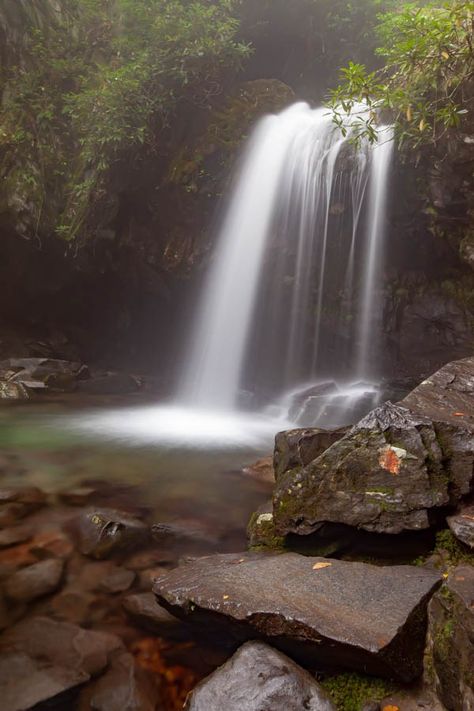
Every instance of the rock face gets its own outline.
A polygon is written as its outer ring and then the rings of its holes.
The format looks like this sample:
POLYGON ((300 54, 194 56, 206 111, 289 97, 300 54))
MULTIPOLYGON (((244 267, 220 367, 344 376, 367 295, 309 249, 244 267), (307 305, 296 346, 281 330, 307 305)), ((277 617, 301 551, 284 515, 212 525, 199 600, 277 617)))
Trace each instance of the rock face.
POLYGON ((305 451, 299 456, 300 447, 288 446, 298 436, 305 444, 305 431, 293 431, 279 436, 275 453, 277 483, 273 501, 274 530, 281 536, 290 533, 305 535, 317 530, 323 522, 342 523, 369 531, 392 534, 429 528, 444 506, 453 505, 472 490, 474 479, 474 357, 448 364, 417 388, 399 404, 386 403, 372 411, 343 437, 323 451, 305 451))
POLYGON ((455 502, 470 492, 474 486, 474 356, 447 364, 412 391, 400 404, 410 409, 413 413, 420 414, 432 420, 436 435, 442 449, 444 458, 443 465, 449 478, 451 500, 455 502))
POLYGON ((474 549, 474 505, 460 509, 460 512, 453 516, 448 517, 447 521, 450 528, 456 537, 463 543, 474 549))
POLYGON ((474 567, 465 564, 452 570, 445 585, 433 598, 429 606, 429 624, 428 647, 432 660, 434 680, 439 697, 449 711, 471 711, 474 707, 474 567))
POLYGON ((92 508, 80 515, 76 523, 75 527, 79 540, 80 549, 82 553, 97 559, 105 558, 113 554, 136 547, 147 540, 149 532, 147 526, 127 513, 105 508, 98 509, 92 508))
POLYGON ((284 431, 277 434, 275 439, 274 462, 274 469, 277 478, 289 470, 299 469, 305 466, 322 454, 328 448, 343 437, 347 432, 347 427, 333 430, 326 430, 318 428, 307 428, 284 431))
POLYGON ((255 641, 244 644, 228 662, 198 685, 191 694, 185 705, 186 711, 246 711, 299 711, 304 708, 313 711, 334 711, 335 708, 324 691, 308 673, 299 667, 287 657, 261 642, 255 641))
POLYGON ((279 555, 238 554, 212 556, 191 561, 157 579, 153 588, 159 602, 176 614, 198 622, 222 624, 240 639, 263 636, 294 656, 324 664, 353 668, 380 675, 394 676, 409 681, 421 673, 426 619, 426 607, 432 591, 438 586, 440 579, 437 573, 410 566, 383 567, 289 554, 279 555))
POLYGON ((106 633, 84 630, 72 624, 55 622, 46 618, 37 617, 20 623, 3 634, 0 640, 0 688, 2 711, 23 711, 59 695, 87 681, 105 668, 111 654, 123 646, 117 637, 106 633))
POLYGON ((449 504, 448 481, 441 468, 442 454, 431 421, 421 416, 415 416, 406 408, 386 403, 361 420, 349 433, 306 466, 295 470, 289 469, 278 477, 273 503, 276 529, 282 533, 308 534, 316 530, 324 522, 342 523, 372 531, 390 533, 428 528, 430 524, 430 510, 449 504))

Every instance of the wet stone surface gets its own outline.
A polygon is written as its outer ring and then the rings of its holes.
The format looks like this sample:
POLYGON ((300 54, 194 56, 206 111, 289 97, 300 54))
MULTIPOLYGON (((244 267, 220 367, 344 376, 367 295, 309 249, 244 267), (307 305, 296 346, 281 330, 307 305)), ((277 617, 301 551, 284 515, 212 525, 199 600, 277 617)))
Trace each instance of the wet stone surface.
POLYGON ((156 580, 153 588, 159 603, 190 621, 203 622, 207 625, 227 626, 229 634, 241 639, 261 634, 277 646, 309 664, 313 662, 352 668, 408 681, 421 674, 426 620, 426 609, 430 596, 440 583, 440 577, 437 573, 410 566, 383 567, 289 554, 275 555, 259 554, 212 555, 185 563, 156 580))

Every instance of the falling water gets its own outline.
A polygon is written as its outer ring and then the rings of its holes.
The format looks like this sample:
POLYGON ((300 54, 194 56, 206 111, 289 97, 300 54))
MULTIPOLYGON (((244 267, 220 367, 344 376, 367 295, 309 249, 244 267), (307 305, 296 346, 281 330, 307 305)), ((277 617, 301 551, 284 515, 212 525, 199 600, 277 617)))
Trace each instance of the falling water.
MULTIPOLYGON (((267 381, 274 383, 274 395, 305 380, 318 378, 325 356, 328 315, 335 308, 334 329, 345 319, 350 324, 346 342, 355 344, 345 356, 347 374, 368 376, 367 359, 371 342, 372 306, 380 268, 391 142, 385 142, 373 149, 366 141, 356 149, 351 143, 351 118, 347 119, 347 135, 343 137, 326 109, 311 109, 307 104, 298 103, 276 116, 267 117, 258 124, 247 146, 234 186, 230 203, 217 242, 217 249, 200 306, 189 356, 182 379, 178 401, 194 407, 229 410, 238 408, 239 389, 267 381), (344 292, 348 304, 360 303, 359 313, 356 319, 335 303, 339 294, 344 292)), ((331 358, 335 376, 342 364, 331 358)))

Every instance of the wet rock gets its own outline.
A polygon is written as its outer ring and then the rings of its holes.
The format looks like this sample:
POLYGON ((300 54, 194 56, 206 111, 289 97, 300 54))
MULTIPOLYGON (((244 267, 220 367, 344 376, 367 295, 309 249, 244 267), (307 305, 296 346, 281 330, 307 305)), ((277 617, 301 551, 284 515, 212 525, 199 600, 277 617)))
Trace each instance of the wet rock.
POLYGON ((79 590, 73 590, 69 589, 61 592, 49 600, 46 609, 41 612, 57 620, 76 624, 82 626, 89 626, 94 618, 94 611, 97 606, 97 598, 90 593, 79 590))
POLYGON ((100 589, 105 592, 112 594, 114 594, 128 590, 132 585, 136 577, 134 572, 126 569, 126 568, 115 567, 100 583, 100 589))
POLYGON ((427 379, 411 392, 400 404, 408 408, 415 414, 421 415, 432 420, 437 439, 443 452, 443 466, 450 483, 451 502, 455 503, 474 488, 474 357, 449 363, 427 379))
POLYGON ((35 487, 11 487, 0 489, 0 528, 4 528, 13 525, 19 520, 42 507, 46 502, 46 495, 39 489, 35 487))
POLYGON ((66 533, 60 530, 49 530, 38 534, 33 539, 30 545, 30 550, 38 559, 42 559, 51 557, 55 557, 63 559, 67 559, 74 553, 74 547, 72 541, 66 533))
POLYGON ((92 487, 80 486, 65 491, 59 492, 58 496, 61 502, 71 506, 84 506, 89 504, 95 493, 96 489, 92 487))
POLYGON ((274 467, 277 478, 287 471, 298 469, 305 466, 322 454, 328 448, 343 437, 348 432, 347 427, 333 430, 327 430, 316 428, 307 428, 305 429, 295 429, 278 433, 275 438, 274 467))
POLYGON ((170 637, 176 639, 182 638, 189 633, 188 628, 182 621, 170 613, 157 603, 155 595, 151 592, 147 592, 126 596, 123 601, 123 606, 125 610, 130 617, 138 626, 159 636, 170 637))
POLYGON ((0 549, 10 547, 22 543, 31 539, 32 535, 32 528, 25 526, 16 526, 8 529, 0 530, 0 549))
POLYGON ((141 384, 138 378, 128 374, 122 373, 108 372, 103 374, 93 375, 88 379, 78 383, 78 391, 84 393, 100 395, 129 394, 137 392, 141 389, 141 384))
POLYGON ((186 548, 187 550, 202 549, 211 550, 217 548, 221 539, 221 532, 205 522, 198 519, 180 519, 180 520, 168 523, 157 523, 153 525, 151 529, 153 539, 162 545, 171 547, 176 546, 177 549, 186 548))
POLYGON ((30 395, 29 391, 27 387, 21 383, 17 383, 10 380, 6 380, 0 379, 0 400, 26 400, 30 399, 30 395))
POLYGON ((98 680, 84 690, 81 694, 78 705, 78 711, 160 711, 164 708, 161 701, 159 687, 152 677, 136 666, 132 655, 126 652, 120 652, 114 656, 108 669, 98 680))
POLYGON ((36 617, 24 621, 7 630, 0 638, 0 694, 2 701, 2 711, 24 711, 38 704, 55 698, 66 691, 87 681, 105 668, 112 653, 122 648, 122 644, 118 638, 107 633, 84 630, 74 625, 58 622, 40 617, 36 617))
POLYGON ((257 460, 256 462, 243 468, 242 473, 247 477, 259 482, 273 484, 275 480, 273 468, 273 456, 269 456, 257 460))
POLYGON ((289 658, 261 642, 253 641, 243 645, 229 661, 200 683, 189 696, 185 706, 186 711, 244 711, 299 711, 304 708, 313 711, 336 711, 334 706, 325 692, 308 672, 299 667, 289 658))
POLYGON ((282 548, 285 543, 285 538, 277 533, 274 523, 272 501, 262 505, 252 516, 247 527, 247 534, 250 548, 262 547, 271 549, 282 548))
POLYGON ((158 579, 153 588, 160 604, 191 621, 216 624, 241 639, 263 634, 277 646, 308 663, 314 662, 352 668, 382 676, 396 677, 408 681, 421 674, 426 620, 426 607, 432 593, 440 583, 440 576, 433 571, 407 566, 378 567, 365 564, 306 557, 291 553, 278 555, 255 554, 215 555, 188 562, 158 579))
POLYGON ((8 598, 14 601, 21 602, 27 602, 51 593, 55 591, 59 586, 62 577, 64 566, 63 561, 56 559, 51 559, 39 562, 22 569, 16 572, 7 579, 5 585, 5 592, 8 598))
POLYGON ((473 549, 474 549, 474 504, 463 508, 455 515, 448 517, 447 521, 450 528, 454 535, 463 543, 473 549))
POLYGON ((72 362, 58 359, 46 358, 11 358, 0 362, 0 370, 9 369, 12 374, 9 380, 20 387, 32 390, 47 390, 59 392, 70 392, 76 389, 77 382, 89 375, 87 367, 78 362, 72 362))
POLYGON ((437 692, 444 705, 451 711, 465 711, 474 707, 474 566, 462 565, 452 570, 444 586, 433 598, 429 606, 428 650, 432 665, 430 669, 437 692))
POLYGON ((105 508, 91 508, 80 515, 74 526, 78 536, 80 549, 83 554, 99 559, 134 548, 147 542, 149 535, 148 528, 144 523, 124 512, 105 508))
POLYGON ((281 536, 289 533, 306 534, 312 533, 324 522, 341 523, 379 533, 399 533, 405 530, 420 530, 431 526, 431 512, 449 503, 448 480, 442 468, 443 455, 431 421, 406 409, 388 402, 370 413, 343 437, 308 464, 299 469, 290 468, 277 475, 277 485, 274 493, 273 508, 275 526, 281 536))

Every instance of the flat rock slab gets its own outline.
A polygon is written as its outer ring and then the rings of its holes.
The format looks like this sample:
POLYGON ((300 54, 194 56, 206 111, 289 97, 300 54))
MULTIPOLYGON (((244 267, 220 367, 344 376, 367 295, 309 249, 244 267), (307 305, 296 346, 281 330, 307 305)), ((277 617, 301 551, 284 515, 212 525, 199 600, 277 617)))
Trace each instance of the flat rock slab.
POLYGON ((299 667, 287 657, 262 642, 255 641, 244 644, 229 661, 197 686, 188 698, 185 707, 186 711, 255 711, 298 711, 304 709, 311 711, 336 711, 334 706, 324 691, 309 673, 299 667))
POLYGON ((426 607, 432 593, 441 582, 438 573, 411 566, 378 567, 366 564, 302 556, 297 554, 270 555, 245 553, 241 554, 211 556, 190 561, 157 579, 153 589, 160 603, 173 613, 198 622, 221 624, 242 640, 260 636, 270 639, 272 643, 308 663, 321 663, 327 666, 341 666, 409 681, 421 674, 426 622, 426 607))

